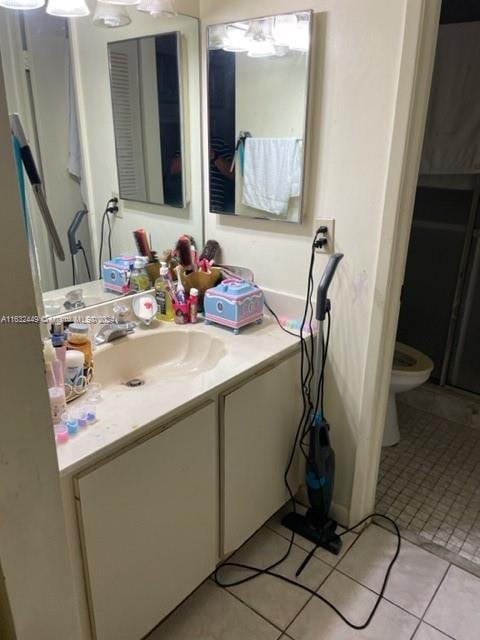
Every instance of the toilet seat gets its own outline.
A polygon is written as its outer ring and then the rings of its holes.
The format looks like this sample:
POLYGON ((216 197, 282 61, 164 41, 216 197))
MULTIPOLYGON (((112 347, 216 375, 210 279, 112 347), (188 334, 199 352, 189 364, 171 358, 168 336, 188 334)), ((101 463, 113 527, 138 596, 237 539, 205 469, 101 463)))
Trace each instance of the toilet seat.
POLYGON ((400 373, 403 375, 410 375, 415 376, 422 372, 426 372, 430 373, 434 367, 433 361, 426 355, 408 345, 396 341, 393 365, 393 373, 400 373))

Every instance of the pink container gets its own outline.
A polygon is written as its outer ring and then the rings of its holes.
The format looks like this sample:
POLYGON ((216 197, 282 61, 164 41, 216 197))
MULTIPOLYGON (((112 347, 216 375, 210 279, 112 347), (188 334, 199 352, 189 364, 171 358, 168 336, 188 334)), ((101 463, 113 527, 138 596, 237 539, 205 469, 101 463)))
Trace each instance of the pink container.
POLYGON ((186 324, 190 322, 190 302, 188 301, 182 304, 177 303, 173 303, 174 319, 177 324, 186 324))

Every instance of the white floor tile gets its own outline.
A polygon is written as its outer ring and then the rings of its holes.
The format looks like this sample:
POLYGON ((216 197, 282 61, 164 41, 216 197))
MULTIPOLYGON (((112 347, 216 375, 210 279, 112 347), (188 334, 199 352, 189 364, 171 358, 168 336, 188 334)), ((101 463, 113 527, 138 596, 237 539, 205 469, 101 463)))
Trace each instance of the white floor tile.
MULTIPOLYGON (((418 617, 422 616, 449 566, 447 562, 402 539, 400 554, 391 572, 385 595, 390 600, 418 617)), ((396 549, 397 539, 395 535, 376 525, 372 525, 363 532, 359 539, 338 565, 338 569, 374 591, 379 592, 389 563, 396 549)))
POLYGON ((223 589, 217 586, 209 579, 162 624, 153 631, 145 640, 275 640, 279 638, 280 632, 223 589))
POLYGON ((425 621, 458 640, 478 640, 480 636, 480 579, 465 571, 454 566, 451 566, 446 576, 425 616, 425 621))
MULTIPOLYGON (((351 628, 328 606, 316 598, 312 598, 286 632, 295 640, 387 640, 410 640, 419 620, 385 600, 381 602, 371 623, 366 629, 359 631, 351 628)), ((366 619, 376 600, 376 596, 373 592, 344 576, 335 570, 322 586, 319 593, 330 600, 347 618, 356 624, 362 624, 366 619)))
MULTIPOLYGON (((337 565, 340 560, 345 554, 358 537, 355 533, 351 532, 342 536, 343 545, 339 554, 335 555, 323 549, 317 549, 315 556, 332 567, 337 565)), ((278 512, 268 521, 266 526, 273 530, 286 539, 290 539, 291 532, 282 525, 281 521, 284 515, 291 511, 291 506, 289 502, 283 509, 278 512)), ((314 547, 313 543, 298 535, 295 535, 295 544, 308 552, 314 547)), ((307 510, 300 505, 297 505, 297 512, 303 513, 307 510)), ((340 533, 346 530, 338 525, 337 532, 340 533)))
MULTIPOLYGON (((378 509, 397 520, 404 532, 408 531, 434 542, 438 553, 447 548, 451 552, 460 554, 459 550, 452 548, 452 541, 456 546, 468 537, 480 535, 480 521, 475 521, 480 508, 478 498, 480 491, 480 432, 469 427, 449 421, 400 402, 398 403, 401 440, 397 446, 383 449, 379 475, 378 509), (389 505, 385 499, 394 486, 398 488, 398 494, 389 505), (414 508, 417 512, 411 518, 414 508)), ((470 551, 469 562, 480 561, 480 544, 470 551)))
POLYGON ((422 622, 413 639, 414 640, 450 640, 450 637, 431 627, 431 626, 422 622))
MULTIPOLYGON (((309 593, 271 576, 263 575, 241 585, 228 589, 253 609, 282 629, 286 628, 310 598, 309 593)), ((268 528, 263 528, 232 557, 231 561, 265 568, 282 557, 288 549, 289 545, 288 541, 268 528)), ((318 589, 331 570, 328 565, 313 557, 298 579, 294 577, 296 571, 308 553, 296 546, 293 546, 289 557, 279 566, 274 571, 307 586, 314 591, 318 589)), ((229 582, 244 578, 250 574, 244 570, 227 567, 218 574, 222 582, 229 582)))

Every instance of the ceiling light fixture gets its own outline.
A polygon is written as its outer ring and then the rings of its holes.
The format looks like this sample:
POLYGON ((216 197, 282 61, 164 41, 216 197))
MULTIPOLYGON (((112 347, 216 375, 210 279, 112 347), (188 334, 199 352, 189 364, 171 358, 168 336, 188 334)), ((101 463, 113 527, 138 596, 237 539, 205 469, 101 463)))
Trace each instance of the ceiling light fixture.
POLYGON ((45 5, 45 0, 0 0, 0 6, 11 9, 27 10, 31 10, 36 9, 41 7, 45 5))
POLYGON ((93 20, 94 24, 111 28, 116 28, 125 26, 131 23, 131 19, 125 7, 106 4, 101 2, 97 2, 93 20))
POLYGON ((55 16, 68 18, 73 17, 81 17, 89 15, 90 11, 85 1, 86 0, 49 0, 46 10, 48 14, 55 16))
POLYGON ((159 16, 172 17, 177 15, 173 0, 141 0, 139 5, 136 7, 140 11, 146 12, 155 17, 161 17, 159 16))

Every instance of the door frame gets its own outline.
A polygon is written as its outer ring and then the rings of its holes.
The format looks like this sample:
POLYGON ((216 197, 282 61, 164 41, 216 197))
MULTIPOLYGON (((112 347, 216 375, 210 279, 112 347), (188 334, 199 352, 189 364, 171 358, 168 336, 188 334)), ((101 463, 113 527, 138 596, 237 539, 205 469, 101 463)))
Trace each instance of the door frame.
POLYGON ((368 344, 365 381, 362 400, 349 520, 350 526, 374 511, 377 482, 390 382, 393 356, 400 305, 400 295, 404 277, 416 187, 418 177, 439 26, 441 4, 440 0, 406 0, 403 49, 401 54, 396 104, 394 112, 389 164, 385 193, 383 216, 377 260, 374 307, 368 344))

